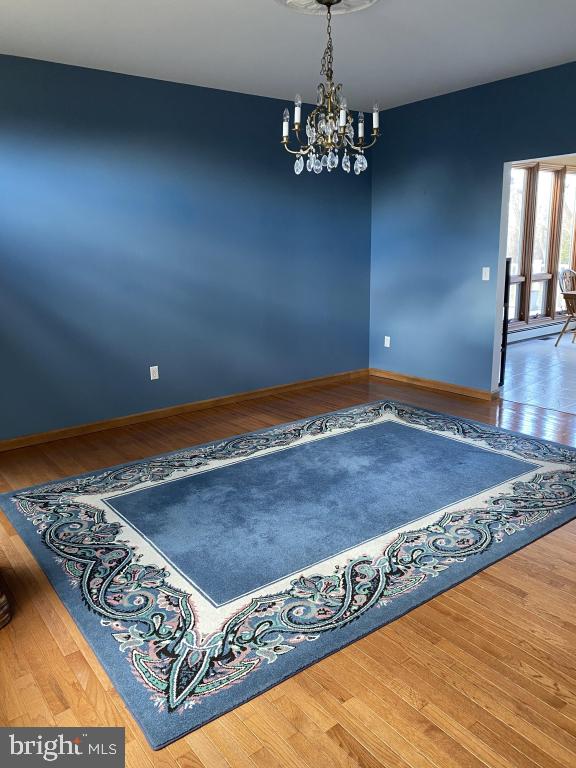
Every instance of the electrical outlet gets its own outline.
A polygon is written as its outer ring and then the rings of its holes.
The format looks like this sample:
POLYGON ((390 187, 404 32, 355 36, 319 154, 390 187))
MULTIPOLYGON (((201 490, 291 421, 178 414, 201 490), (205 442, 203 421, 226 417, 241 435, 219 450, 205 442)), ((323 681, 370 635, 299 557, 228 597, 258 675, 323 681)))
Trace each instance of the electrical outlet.
POLYGON ((485 281, 489 281, 490 279, 490 267, 483 267, 482 270, 482 280, 485 281))
POLYGON ((391 344, 391 337, 389 336, 385 336, 384 339, 384 347, 389 348, 390 348, 391 344))
POLYGON ((150 379, 153 380, 158 380, 159 378, 159 368, 156 364, 156 366, 150 366, 150 379))

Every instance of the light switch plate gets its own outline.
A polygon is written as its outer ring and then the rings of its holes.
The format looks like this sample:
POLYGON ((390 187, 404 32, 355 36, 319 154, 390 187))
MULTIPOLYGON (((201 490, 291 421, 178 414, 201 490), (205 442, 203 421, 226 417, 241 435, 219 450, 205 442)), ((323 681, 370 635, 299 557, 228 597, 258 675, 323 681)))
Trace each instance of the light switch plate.
POLYGON ((490 279, 490 267, 483 267, 482 270, 482 280, 485 281, 489 281, 490 279))

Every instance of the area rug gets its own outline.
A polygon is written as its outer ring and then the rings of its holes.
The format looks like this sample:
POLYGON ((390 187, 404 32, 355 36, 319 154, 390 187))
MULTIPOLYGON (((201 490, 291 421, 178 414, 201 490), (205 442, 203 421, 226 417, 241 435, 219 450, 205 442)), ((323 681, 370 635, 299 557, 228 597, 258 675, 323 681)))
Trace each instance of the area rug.
POLYGON ((0 505, 35 556, 154 748, 159 748, 242 703, 334 651, 389 622, 576 516, 576 449, 390 401, 380 401, 1 496, 0 505))

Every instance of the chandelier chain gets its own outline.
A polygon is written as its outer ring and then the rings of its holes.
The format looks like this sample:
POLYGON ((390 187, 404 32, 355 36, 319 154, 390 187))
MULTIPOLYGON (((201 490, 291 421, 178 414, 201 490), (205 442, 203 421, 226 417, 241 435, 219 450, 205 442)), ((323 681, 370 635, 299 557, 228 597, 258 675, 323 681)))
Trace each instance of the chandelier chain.
POLYGON ((333 81, 333 46, 331 22, 332 17, 331 10, 331 6, 328 6, 327 11, 327 31, 328 39, 326 47, 322 57, 320 74, 325 76, 329 83, 333 81))

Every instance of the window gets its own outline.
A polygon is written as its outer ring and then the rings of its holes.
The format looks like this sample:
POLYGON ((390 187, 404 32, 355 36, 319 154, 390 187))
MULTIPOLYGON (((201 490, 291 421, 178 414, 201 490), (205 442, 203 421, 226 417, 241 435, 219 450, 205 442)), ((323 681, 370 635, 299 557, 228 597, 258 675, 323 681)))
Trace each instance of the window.
POLYGON ((513 321, 518 320, 519 312, 519 304, 520 292, 518 283, 511 283, 510 288, 509 302, 508 317, 509 322, 513 321))
POLYGON ((529 313, 530 319, 533 319, 546 316, 546 308, 547 284, 543 281, 537 281, 533 280, 531 284, 530 294, 529 313))
POLYGON ((507 257, 511 259, 511 279, 508 322, 518 326, 553 319, 565 313, 564 301, 557 287, 558 276, 561 270, 576 267, 576 167, 558 166, 534 163, 513 166, 511 174, 508 214, 507 257))
POLYGON ((509 204, 508 221, 507 257, 512 259, 511 270, 511 275, 520 275, 522 268, 522 249, 523 235, 522 231, 524 216, 525 188, 526 184, 527 170, 523 168, 512 168, 509 204))
MULTIPOLYGON (((559 271, 568 268, 573 268, 574 264, 576 226, 576 172, 570 172, 566 174, 562 210, 559 255, 559 271)), ((565 313, 566 308, 559 290, 556 299, 556 314, 565 313)))
POLYGON ((550 234, 550 226, 554 173, 549 171, 539 171, 538 176, 533 244, 532 267, 532 274, 538 274, 545 273, 547 270, 550 234))

